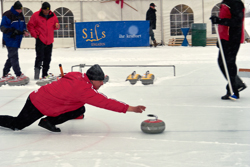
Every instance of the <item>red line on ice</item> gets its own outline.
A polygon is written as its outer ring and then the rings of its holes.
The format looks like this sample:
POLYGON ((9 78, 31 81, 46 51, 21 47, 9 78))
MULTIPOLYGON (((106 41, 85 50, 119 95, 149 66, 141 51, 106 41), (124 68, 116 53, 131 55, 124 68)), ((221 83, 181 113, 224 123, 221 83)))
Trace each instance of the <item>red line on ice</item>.
POLYGON ((0 108, 1 108, 6 105, 10 103, 15 100, 21 96, 25 94, 29 91, 31 90, 29 90, 25 92, 18 96, 17 96, 13 99, 0 106, 0 108))

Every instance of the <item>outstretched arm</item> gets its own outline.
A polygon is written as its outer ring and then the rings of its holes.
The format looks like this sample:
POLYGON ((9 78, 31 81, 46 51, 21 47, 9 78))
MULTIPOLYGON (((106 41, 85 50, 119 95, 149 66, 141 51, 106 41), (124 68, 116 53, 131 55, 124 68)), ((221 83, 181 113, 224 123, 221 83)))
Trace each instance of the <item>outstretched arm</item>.
POLYGON ((130 106, 128 107, 127 112, 129 112, 142 113, 144 110, 145 112, 146 107, 144 106, 139 106, 141 105, 137 106, 134 106, 136 107, 130 106))
MULTIPOLYGON (((146 108, 146 107, 141 105, 137 106, 131 106, 125 103, 118 101, 114 99, 107 98, 105 95, 98 92, 92 87, 91 89, 88 89, 88 91, 85 90, 83 95, 82 96, 83 101, 81 101, 85 104, 86 102, 87 104, 113 111, 121 113, 132 112, 138 113, 142 113, 146 108)), ((67 76, 66 74, 65 78, 67 76)))

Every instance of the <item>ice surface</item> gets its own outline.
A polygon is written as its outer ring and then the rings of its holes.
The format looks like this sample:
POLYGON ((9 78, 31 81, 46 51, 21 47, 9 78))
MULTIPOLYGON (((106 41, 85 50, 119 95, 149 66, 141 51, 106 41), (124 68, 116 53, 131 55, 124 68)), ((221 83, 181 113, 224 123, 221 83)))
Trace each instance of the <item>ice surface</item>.
MULTIPOLYGON (((50 73, 59 74, 58 64, 62 64, 64 72, 69 72, 72 65, 80 64, 125 65, 176 65, 176 76, 173 76, 173 68, 107 68, 103 68, 104 72, 110 76, 110 81, 99 90, 108 96, 135 106, 141 104, 147 107, 146 111, 141 114, 130 113, 120 114, 86 105, 87 110, 84 120, 73 120, 57 126, 62 129, 62 133, 51 133, 38 126, 36 122, 22 131, 15 132, 0 127, 0 167, 10 166, 37 167, 51 166, 56 167, 125 167, 129 166, 136 167, 153 167, 157 166, 176 167, 222 167, 235 166, 245 167, 250 166, 250 89, 248 88, 241 93, 241 98, 236 101, 223 101, 219 98, 225 94, 226 81, 223 77, 217 65, 217 56, 218 50, 215 46, 207 47, 171 47, 165 46, 154 48, 115 48, 93 49, 80 49, 75 52, 73 48, 61 49, 54 49, 50 73), (166 123, 166 129, 164 133, 155 135, 145 134, 140 130, 140 123, 148 118, 146 114, 154 114, 166 123), (134 71, 142 75, 148 70, 157 77, 154 85, 143 86, 139 81, 136 85, 131 85, 124 79, 134 71)), ((21 68, 23 73, 31 78, 30 85, 18 87, 0 86, 0 115, 17 115, 22 108, 30 92, 39 88, 33 79, 35 54, 34 49, 19 49, 19 55, 21 68)), ((249 50, 250 44, 243 44, 239 52, 237 63, 239 68, 249 68, 249 50)), ((0 66, 2 69, 7 56, 6 49, 0 49, 0 66)), ((243 78, 246 84, 250 86, 250 78, 243 78)), ((82 70, 85 72, 87 68, 82 70)))

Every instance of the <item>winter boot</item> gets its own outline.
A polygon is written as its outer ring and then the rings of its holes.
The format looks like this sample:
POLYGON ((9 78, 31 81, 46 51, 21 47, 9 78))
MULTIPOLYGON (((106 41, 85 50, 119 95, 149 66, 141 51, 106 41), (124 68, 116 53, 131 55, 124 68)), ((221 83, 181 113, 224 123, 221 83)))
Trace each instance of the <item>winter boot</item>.
POLYGON ((44 119, 41 119, 38 125, 41 127, 42 127, 50 131, 55 132, 61 132, 60 128, 58 128, 54 125, 51 124, 47 119, 43 118, 44 119))
POLYGON ((154 47, 157 47, 158 44, 155 39, 153 42, 154 47))
POLYGON ((40 69, 39 68, 35 68, 35 70, 34 79, 37 80, 39 79, 40 71, 40 69))

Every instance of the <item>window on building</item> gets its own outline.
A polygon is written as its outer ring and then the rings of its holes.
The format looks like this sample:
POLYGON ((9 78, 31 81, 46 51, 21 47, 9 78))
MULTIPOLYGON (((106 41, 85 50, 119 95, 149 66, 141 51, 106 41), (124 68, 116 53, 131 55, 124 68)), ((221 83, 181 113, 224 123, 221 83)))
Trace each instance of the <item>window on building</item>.
MULTIPOLYGON (((219 3, 213 7, 211 15, 214 16, 219 16, 220 7, 221 3, 219 3)), ((212 34, 216 34, 216 32, 214 24, 212 24, 212 34)))
POLYGON ((74 17, 72 11, 66 8, 62 7, 58 8, 57 8, 54 12, 58 18, 59 23, 60 25, 60 29, 55 31, 54 32, 54 37, 57 38, 73 38, 74 36, 74 17))
MULTIPOLYGON (((181 28, 191 28, 191 24, 194 22, 194 18, 193 11, 189 6, 182 4, 175 6, 172 10, 170 14, 170 22, 171 36, 183 35, 182 34, 181 28)), ((188 35, 191 35, 191 31, 189 31, 188 35)))
MULTIPOLYGON (((30 18, 33 14, 33 13, 29 8, 23 7, 22 9, 22 13, 23 13, 26 25, 26 27, 28 23, 30 19, 30 18)), ((31 35, 28 36, 24 38, 31 38, 31 35)))

